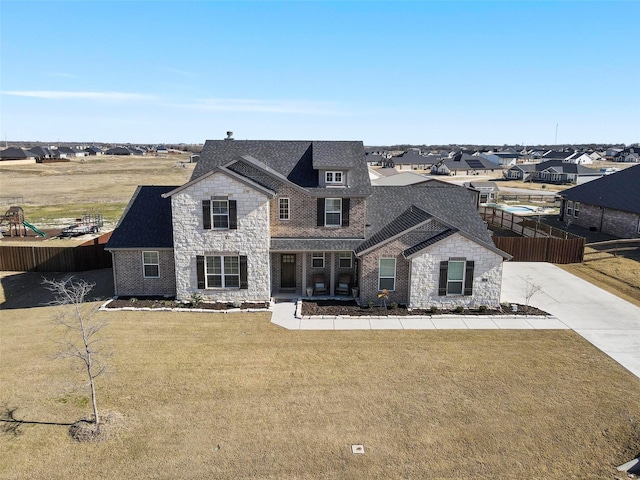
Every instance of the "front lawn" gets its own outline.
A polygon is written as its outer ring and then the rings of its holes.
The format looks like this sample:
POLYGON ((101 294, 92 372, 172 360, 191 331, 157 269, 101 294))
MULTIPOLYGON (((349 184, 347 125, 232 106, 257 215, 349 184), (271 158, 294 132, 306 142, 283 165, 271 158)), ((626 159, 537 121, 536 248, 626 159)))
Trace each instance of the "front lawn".
MULTIPOLYGON (((215 478, 220 479, 343 478, 500 478, 591 479, 616 478, 615 466, 632 459, 640 450, 640 384, 639 380, 572 331, 431 331, 287 331, 271 324, 267 313, 246 314, 112 311, 98 313, 111 321, 104 332, 115 350, 108 376, 98 378, 99 407, 120 419, 117 436, 104 443, 77 443, 68 435, 68 425, 22 424, 18 434, 0 434, 0 478, 215 478), (351 454, 352 444, 364 444, 364 455, 351 454)), ((53 360, 55 332, 51 321, 57 307, 0 310, 0 405, 15 410, 15 418, 35 422, 71 423, 91 413, 86 388, 71 389, 72 380, 84 380, 65 360, 53 360)))

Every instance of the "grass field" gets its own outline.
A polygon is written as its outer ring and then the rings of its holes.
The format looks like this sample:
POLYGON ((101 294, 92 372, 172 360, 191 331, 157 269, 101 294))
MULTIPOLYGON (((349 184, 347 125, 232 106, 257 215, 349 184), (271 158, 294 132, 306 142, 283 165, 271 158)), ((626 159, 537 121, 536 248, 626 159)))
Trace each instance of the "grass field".
POLYGON ((118 414, 122 422, 115 438, 100 444, 79 444, 68 436, 68 424, 90 414, 87 390, 70 389, 70 383, 84 377, 64 360, 54 360, 56 331, 50 322, 58 306, 0 311, 2 331, 0 346, 2 357, 0 405, 16 409, 16 418, 33 422, 51 422, 63 425, 21 424, 21 435, 0 434, 0 477, 13 479, 68 478, 131 478, 308 479, 381 478, 494 479, 498 478, 591 479, 617 478, 615 468, 640 453, 640 381, 571 331, 287 331, 270 324, 268 314, 205 314, 162 312, 103 312, 110 322, 103 335, 114 349, 109 375, 98 379, 99 407, 118 414), (352 455, 351 444, 364 444, 365 455, 352 455))
POLYGON ((189 159, 188 154, 180 155, 176 154, 165 157, 146 156, 142 157, 129 156, 125 157, 113 156, 87 157, 75 159, 69 162, 38 164, 0 166, 0 176, 2 180, 2 197, 21 197, 26 220, 39 227, 63 226, 86 213, 102 213, 107 223, 113 225, 117 222, 138 185, 180 185, 189 180, 195 164, 186 163, 189 159))

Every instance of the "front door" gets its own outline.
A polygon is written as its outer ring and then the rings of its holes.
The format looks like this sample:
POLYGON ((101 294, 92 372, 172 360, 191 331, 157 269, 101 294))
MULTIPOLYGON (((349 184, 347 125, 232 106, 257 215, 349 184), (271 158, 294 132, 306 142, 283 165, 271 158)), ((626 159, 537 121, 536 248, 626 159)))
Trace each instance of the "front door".
POLYGON ((281 288, 296 288, 296 254, 281 254, 281 288))

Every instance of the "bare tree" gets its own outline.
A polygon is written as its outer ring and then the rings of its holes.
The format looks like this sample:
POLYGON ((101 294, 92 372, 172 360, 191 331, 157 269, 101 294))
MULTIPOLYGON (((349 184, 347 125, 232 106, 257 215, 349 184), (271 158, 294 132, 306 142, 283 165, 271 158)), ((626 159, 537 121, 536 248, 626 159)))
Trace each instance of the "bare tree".
POLYGON ((542 292, 542 286, 533 282, 529 275, 525 279, 525 284, 523 293, 525 300, 525 313, 528 313, 529 309, 530 301, 535 294, 542 292))
POLYGON ((75 281, 72 277, 66 280, 43 280, 43 286, 54 293, 54 300, 49 304, 63 307, 56 317, 56 322, 66 329, 64 337, 60 342, 62 349, 57 357, 76 358, 83 363, 90 388, 96 434, 100 433, 100 419, 97 404, 95 384, 95 379, 106 371, 106 358, 110 355, 100 344, 99 332, 107 325, 106 321, 98 320, 96 314, 99 307, 95 304, 87 303, 87 296, 95 285, 82 280, 75 281))

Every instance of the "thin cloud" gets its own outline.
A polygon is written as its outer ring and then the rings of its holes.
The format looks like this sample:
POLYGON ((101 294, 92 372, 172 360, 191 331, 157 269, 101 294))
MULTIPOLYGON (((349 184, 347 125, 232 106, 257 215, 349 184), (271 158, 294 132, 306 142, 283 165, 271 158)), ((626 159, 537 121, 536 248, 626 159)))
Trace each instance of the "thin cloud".
POLYGON ((209 111, 243 112, 264 113, 280 113, 314 115, 346 115, 346 113, 338 109, 334 104, 319 102, 291 101, 266 100, 244 99, 224 99, 217 98, 213 99, 200 99, 197 103, 177 104, 171 106, 209 111))
POLYGON ((3 91, 2 94, 14 96, 37 98, 55 100, 82 99, 106 101, 120 101, 147 100, 155 98, 154 96, 134 93, 116 92, 97 92, 75 91, 3 91))
POLYGON ((196 77, 198 75, 194 72, 168 67, 164 67, 160 69, 168 73, 172 73, 184 76, 192 77, 196 77))
POLYGON ((46 74, 49 76, 53 77, 72 78, 78 78, 77 75, 72 74, 63 72, 47 72, 46 74))

